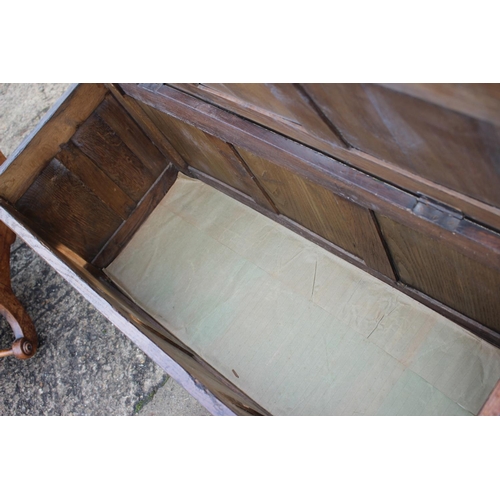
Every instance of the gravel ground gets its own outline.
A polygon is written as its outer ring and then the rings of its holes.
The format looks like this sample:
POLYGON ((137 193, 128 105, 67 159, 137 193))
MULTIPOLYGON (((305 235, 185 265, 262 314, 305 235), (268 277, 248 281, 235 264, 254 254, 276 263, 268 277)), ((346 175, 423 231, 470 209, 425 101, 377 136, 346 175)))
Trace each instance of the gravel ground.
MULTIPOLYGON (((207 411, 108 321, 23 242, 18 238, 12 248, 11 263, 12 287, 32 318, 40 340, 40 348, 35 357, 26 361, 9 358, 0 359, 0 415, 208 415, 207 411)), ((0 149, 7 157, 34 127, 45 113, 67 88, 69 84, 0 84, 0 149)), ((9 325, 1 317, 0 324, 0 349, 10 347, 12 337, 9 325)))

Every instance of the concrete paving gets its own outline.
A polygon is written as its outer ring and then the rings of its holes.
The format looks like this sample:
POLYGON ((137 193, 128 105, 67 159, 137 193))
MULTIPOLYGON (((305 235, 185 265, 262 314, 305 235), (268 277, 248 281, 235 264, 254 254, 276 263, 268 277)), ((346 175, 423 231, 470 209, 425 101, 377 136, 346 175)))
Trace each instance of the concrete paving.
MULTIPOLYGON (((40 338, 40 348, 35 357, 27 361, 20 361, 13 358, 0 358, 0 415, 209 415, 206 410, 108 321, 23 242, 19 238, 13 246, 11 258, 12 284, 14 291, 31 316, 40 338)), ((0 148, 7 157, 36 125, 41 117, 64 92, 69 84, 0 84, 0 148)), ((12 341, 10 326, 0 317, 0 349, 9 347, 12 341)))

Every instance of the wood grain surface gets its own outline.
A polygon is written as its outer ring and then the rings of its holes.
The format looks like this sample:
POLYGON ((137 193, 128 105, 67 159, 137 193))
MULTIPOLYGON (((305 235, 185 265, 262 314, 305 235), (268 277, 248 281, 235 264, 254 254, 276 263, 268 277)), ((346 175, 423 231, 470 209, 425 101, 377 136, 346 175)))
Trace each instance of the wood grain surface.
POLYGON ((179 153, 187 164, 214 177, 248 195, 264 206, 271 208, 269 201, 244 166, 229 144, 190 125, 165 114, 160 113, 148 106, 141 105, 142 109, 151 117, 153 117, 162 132, 168 139, 179 153))
POLYGON ((177 176, 177 171, 173 166, 169 166, 165 170, 137 205, 136 209, 103 246, 92 262, 96 266, 100 268, 106 267, 117 256, 140 226, 160 201, 173 184, 177 176))
POLYGON ((69 170, 74 174, 122 219, 126 219, 130 214, 136 205, 136 202, 129 197, 115 182, 75 145, 71 142, 63 146, 61 150, 56 157, 69 170))
POLYGON ((58 103, 52 108, 35 129, 22 143, 3 165, 1 169, 0 196, 14 203, 18 200, 52 158, 58 153, 60 146, 68 141, 78 128, 91 114, 103 99, 107 92, 103 84, 80 84, 70 88, 58 103))
POLYGON ((281 213, 334 244, 359 257, 368 265, 394 279, 395 278, 379 235, 369 211, 335 195, 330 191, 301 177, 290 172, 239 147, 238 151, 249 167, 254 173, 281 213))
POLYGON ((169 84, 173 87, 234 112, 246 118, 296 140, 302 142, 322 151, 333 153, 343 143, 336 133, 315 110, 311 105, 308 98, 295 84, 248 83, 218 84, 169 84))
POLYGON ((446 244, 437 241, 418 231, 413 230, 386 217, 378 216, 381 228, 392 256, 401 281, 483 324, 496 331, 500 331, 500 312, 499 303, 500 281, 500 272, 465 256, 446 244))
POLYGON ((54 244, 62 243, 90 262, 93 258, 122 222, 121 218, 114 212, 81 181, 76 175, 71 172, 61 163, 54 159, 47 166, 16 204, 17 209, 29 219, 30 226, 54 244))
POLYGON ((345 139, 352 147, 391 163, 421 177, 496 207, 500 207, 500 129, 497 125, 471 117, 412 96, 377 85, 357 84, 307 84, 305 88, 324 113, 338 128, 345 139))

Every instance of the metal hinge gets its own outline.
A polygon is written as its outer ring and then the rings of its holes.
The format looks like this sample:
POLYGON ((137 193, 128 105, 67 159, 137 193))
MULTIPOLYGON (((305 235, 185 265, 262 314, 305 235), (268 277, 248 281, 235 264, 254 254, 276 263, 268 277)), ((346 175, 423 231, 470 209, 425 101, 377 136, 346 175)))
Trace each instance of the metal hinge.
POLYGON ((441 202, 432 199, 427 196, 420 193, 417 193, 419 197, 415 205, 411 211, 415 214, 439 225, 444 228, 450 230, 455 230, 464 216, 462 212, 452 207, 447 206, 441 202))

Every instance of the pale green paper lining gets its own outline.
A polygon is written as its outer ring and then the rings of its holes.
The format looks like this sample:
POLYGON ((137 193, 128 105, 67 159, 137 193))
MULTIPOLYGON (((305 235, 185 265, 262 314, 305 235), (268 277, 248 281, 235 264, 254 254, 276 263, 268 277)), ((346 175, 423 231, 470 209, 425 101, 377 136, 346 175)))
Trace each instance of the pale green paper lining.
POLYGON ((106 270, 107 274, 142 307, 254 400, 275 415, 468 415, 477 413, 500 377, 500 351, 417 302, 269 219, 201 182, 179 175, 178 180, 119 256, 106 270))

